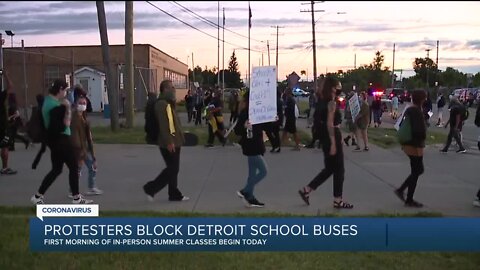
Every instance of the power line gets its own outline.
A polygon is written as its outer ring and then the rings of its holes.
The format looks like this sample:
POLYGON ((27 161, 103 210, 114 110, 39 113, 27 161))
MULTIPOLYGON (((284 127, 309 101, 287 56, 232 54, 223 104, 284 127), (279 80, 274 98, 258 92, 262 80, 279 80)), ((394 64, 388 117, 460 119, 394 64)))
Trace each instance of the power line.
MULTIPOLYGON (((228 44, 236 47, 240 47, 244 49, 248 49, 244 47, 233 43, 222 40, 202 30, 201 30, 194 26, 174 16, 155 5, 149 1, 145 1, 149 4, 158 10, 176 20, 184 24, 189 27, 194 29, 208 36, 217 40, 223 41, 228 44)), ((262 52, 264 51, 253 50, 252 51, 258 52, 262 52)))
MULTIPOLYGON (((224 26, 219 26, 219 25, 205 18, 186 7, 182 5, 175 1, 170 1, 172 2, 179 6, 188 12, 192 14, 199 19, 209 25, 216 28, 219 27, 227 31, 237 35, 244 38, 249 38, 246 36, 231 30, 223 27, 224 26)), ((259 40, 252 38, 249 39, 262 43, 265 43, 265 41, 259 40)))

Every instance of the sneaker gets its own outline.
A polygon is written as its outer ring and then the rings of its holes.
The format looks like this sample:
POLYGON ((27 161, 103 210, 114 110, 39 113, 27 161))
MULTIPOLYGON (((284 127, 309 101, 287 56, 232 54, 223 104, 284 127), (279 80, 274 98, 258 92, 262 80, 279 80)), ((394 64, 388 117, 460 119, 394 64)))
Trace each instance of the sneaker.
POLYGON ((74 204, 89 204, 93 203, 93 200, 86 199, 84 198, 80 195, 79 196, 77 199, 73 199, 72 202, 74 204))
POLYGON ((446 149, 442 149, 441 148, 440 153, 446 153, 449 151, 446 149))
POLYGON ((477 199, 473 201, 473 206, 478 207, 480 207, 480 199, 477 199))
POLYGON ((344 142, 346 146, 349 146, 349 143, 350 137, 346 137, 345 139, 344 137, 344 142))
POLYGON ((86 195, 92 196, 95 195, 100 195, 104 193, 103 191, 95 187, 90 189, 86 192, 86 195))
POLYGON ((352 151, 357 151, 355 152, 361 151, 361 149, 357 144, 357 147, 352 151))
POLYGON ((37 198, 36 195, 33 195, 30 200, 34 205, 40 204, 44 204, 44 196, 41 196, 37 198))
POLYGON ((215 146, 212 144, 206 144, 205 147, 208 148, 212 148, 215 146))
POLYGON ((169 198, 169 201, 188 201, 190 198, 186 196, 182 196, 181 198, 169 198))
POLYGON ((460 149, 455 152, 457 153, 466 153, 467 152, 466 149, 460 149))
POLYGON ((5 168, 0 170, 0 174, 7 175, 13 175, 17 174, 17 171, 14 170, 10 168, 5 168))
POLYGON ((304 202, 308 205, 310 205, 309 200, 309 192, 308 194, 305 190, 305 188, 302 189, 298 191, 298 192, 304 202))
POLYGON ((247 200, 249 205, 248 206, 253 208, 257 207, 255 208, 262 208, 266 205, 265 204, 260 202, 254 197, 251 197, 253 198, 247 200))
POLYGON ((363 151, 369 151, 369 148, 367 147, 365 147, 363 151))
POLYGON ((418 202, 414 200, 410 201, 406 201, 405 204, 406 207, 421 208, 423 207, 423 204, 418 202))
POLYGON ((356 140, 352 139, 352 146, 356 146, 357 145, 356 140))

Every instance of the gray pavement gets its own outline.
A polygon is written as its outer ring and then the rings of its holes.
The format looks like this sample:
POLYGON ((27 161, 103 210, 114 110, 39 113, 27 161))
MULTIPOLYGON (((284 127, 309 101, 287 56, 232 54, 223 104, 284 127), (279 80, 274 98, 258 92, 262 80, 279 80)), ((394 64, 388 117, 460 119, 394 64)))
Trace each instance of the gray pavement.
MULTIPOLYGON (((369 152, 352 152, 353 147, 344 147, 346 174, 344 189, 344 198, 356 206, 351 210, 335 210, 332 206, 333 185, 331 179, 311 195, 311 205, 306 207, 296 191, 308 183, 323 167, 323 155, 319 149, 303 149, 298 152, 285 147, 280 154, 265 153, 265 158, 268 168, 268 175, 256 188, 255 193, 259 200, 267 203, 264 209, 247 209, 234 192, 244 186, 248 171, 246 158, 238 147, 230 146, 206 149, 202 146, 182 148, 179 182, 179 186, 183 193, 191 198, 188 202, 168 202, 166 189, 157 194, 155 202, 148 202, 142 189, 143 184, 153 179, 165 166, 158 149, 148 145, 96 145, 98 164, 98 186, 106 192, 102 195, 92 197, 102 210, 155 211, 181 211, 206 213, 273 212, 314 215, 318 214, 359 215, 370 215, 382 213, 414 213, 424 211, 439 212, 446 216, 480 216, 480 209, 473 207, 471 203, 480 185, 480 175, 477 167, 480 163, 480 152, 473 146, 467 154, 455 154, 453 147, 448 154, 439 154, 440 145, 427 146, 425 157, 425 174, 420 177, 415 198, 426 205, 423 209, 406 209, 393 193, 394 188, 400 185, 409 174, 409 160, 399 148, 387 150, 371 145, 369 152)), ((10 165, 20 172, 12 176, 0 175, 0 205, 30 205, 29 200, 50 168, 49 151, 45 153, 38 169, 33 171, 30 166, 39 146, 25 150, 20 143, 16 145, 17 151, 11 153, 10 165)), ((62 174, 46 193, 46 203, 71 203, 68 194, 68 171, 65 167, 62 174)), ((94 126, 109 126, 109 120, 94 114, 89 117, 94 126)), ((468 135, 477 132, 471 117, 467 123, 468 135)), ((80 184, 82 192, 86 190, 87 173, 84 169, 80 184)), ((135 119, 136 125, 143 126, 143 113, 137 113, 135 119)), ((393 127, 393 121, 384 114, 384 126, 393 127)), ((299 119, 297 126, 306 130, 307 119, 299 119)), ((180 116, 185 127, 193 124, 186 121, 186 114, 181 112, 180 116)))

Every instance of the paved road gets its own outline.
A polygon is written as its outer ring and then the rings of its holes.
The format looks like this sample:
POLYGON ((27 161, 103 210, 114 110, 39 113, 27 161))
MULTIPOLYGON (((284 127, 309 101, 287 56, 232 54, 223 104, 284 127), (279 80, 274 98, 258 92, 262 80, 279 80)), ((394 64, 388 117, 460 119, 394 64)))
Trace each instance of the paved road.
MULTIPOLYGON (((187 202, 168 202, 166 190, 158 194, 156 202, 151 203, 146 200, 142 187, 145 182, 152 179, 165 167, 157 147, 145 145, 96 145, 99 164, 98 184, 106 193, 94 198, 102 210, 155 211, 182 211, 208 213, 266 212, 271 211, 284 213, 307 214, 371 215, 381 213, 414 213, 420 211, 430 211, 439 212, 447 216, 480 216, 480 210, 471 205, 475 193, 480 186, 478 167, 480 155, 477 151, 460 156, 452 152, 446 155, 440 155, 436 147, 428 147, 425 156, 426 171, 419 181, 416 198, 427 206, 421 210, 406 208, 393 194, 394 187, 399 186, 409 172, 408 160, 399 149, 387 150, 372 146, 370 152, 353 153, 351 148, 345 149, 346 163, 346 174, 344 197, 356 207, 352 210, 335 211, 332 206, 332 181, 330 180, 312 194, 310 206, 304 205, 297 193, 298 189, 309 182, 323 167, 323 158, 320 151, 307 149, 297 152, 284 147, 281 154, 266 153, 265 158, 269 169, 267 178, 256 187, 255 195, 267 205, 266 209, 248 209, 234 193, 245 184, 247 173, 247 163, 239 148, 232 146, 207 149, 200 147, 182 147, 181 168, 179 176, 180 189, 192 199, 187 202)), ((0 205, 29 205, 29 198, 36 190, 50 166, 48 151, 36 171, 30 170, 30 164, 37 149, 23 149, 19 143, 16 150, 11 156, 11 165, 20 172, 13 176, 0 176, 0 205)), ((68 185, 66 169, 47 193, 46 203, 70 203, 67 197, 68 185)), ((81 191, 85 191, 87 181, 84 174, 81 180, 81 191)))

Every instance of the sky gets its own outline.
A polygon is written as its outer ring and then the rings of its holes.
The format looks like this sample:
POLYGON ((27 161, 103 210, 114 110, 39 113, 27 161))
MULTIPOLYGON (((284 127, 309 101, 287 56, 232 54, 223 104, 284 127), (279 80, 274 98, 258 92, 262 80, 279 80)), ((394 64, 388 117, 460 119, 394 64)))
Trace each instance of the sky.
MULTIPOLYGON (((332 2, 326 1, 315 4, 315 13, 317 74, 351 69, 371 62, 378 49, 385 57, 384 65, 391 68, 393 61, 393 43, 396 47, 395 58, 395 74, 401 78, 414 75, 412 63, 416 57, 426 57, 428 48, 431 59, 436 59, 436 42, 439 41, 439 68, 452 67, 468 73, 480 73, 480 2, 413 2, 394 1, 388 2, 332 2)), ((211 68, 218 65, 227 68, 230 55, 235 51, 239 64, 239 71, 244 79, 248 70, 248 1, 216 1, 194 2, 155 1, 149 2, 139 1, 134 3, 134 43, 152 45, 192 67, 192 52, 195 66, 211 68), (222 42, 220 42, 220 59, 218 59, 217 27, 210 25, 218 22, 218 5, 220 9, 220 24, 222 24, 222 12, 225 8, 225 62, 222 57, 222 42), (174 17, 184 21, 189 27, 174 17), (172 15, 166 15, 160 9, 172 15), (198 15, 187 12, 184 8, 198 15)), ((310 12, 300 12, 311 9, 309 2, 290 1, 272 2, 250 1, 252 16, 250 66, 260 66, 263 53, 263 64, 268 65, 267 39, 270 47, 270 65, 275 65, 277 43, 275 26, 280 26, 278 40, 279 80, 294 71, 300 75, 301 69, 308 72, 301 79, 313 79, 312 17, 310 12)), ((22 38, 26 46, 100 45, 100 39, 95 1, 71 2, 17 2, 0 2, 0 24, 5 29, 15 31, 14 46, 19 46, 22 38)), ((105 4, 109 40, 110 44, 124 44, 125 2, 107 2, 105 4)), ((10 40, 8 36, 5 46, 10 47, 10 40)), ((223 34, 221 29, 219 38, 223 41, 223 34)))

